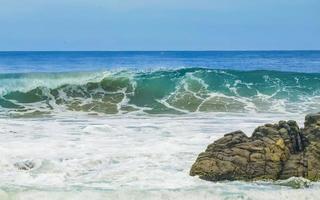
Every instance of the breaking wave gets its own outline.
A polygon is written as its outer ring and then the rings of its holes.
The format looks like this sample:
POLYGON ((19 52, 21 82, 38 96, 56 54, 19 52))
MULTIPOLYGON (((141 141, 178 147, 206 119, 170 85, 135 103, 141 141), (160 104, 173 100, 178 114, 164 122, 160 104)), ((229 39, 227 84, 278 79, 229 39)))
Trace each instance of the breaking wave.
POLYGON ((0 113, 15 116, 31 116, 72 111, 107 114, 141 113, 154 114, 178 114, 194 112, 297 112, 305 113, 320 110, 320 74, 270 71, 247 71, 217 70, 201 68, 183 68, 185 69, 148 71, 133 71, 127 70, 121 71, 87 72, 41 73, 0 74, 0 113))

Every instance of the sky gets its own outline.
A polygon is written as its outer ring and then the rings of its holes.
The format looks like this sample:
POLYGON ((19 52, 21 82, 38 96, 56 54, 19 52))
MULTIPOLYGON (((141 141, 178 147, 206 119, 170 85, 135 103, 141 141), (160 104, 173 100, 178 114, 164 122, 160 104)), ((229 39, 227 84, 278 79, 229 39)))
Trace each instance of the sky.
POLYGON ((320 50, 320 0, 0 0, 0 51, 66 51, 97 50, 101 51, 143 50, 320 50))

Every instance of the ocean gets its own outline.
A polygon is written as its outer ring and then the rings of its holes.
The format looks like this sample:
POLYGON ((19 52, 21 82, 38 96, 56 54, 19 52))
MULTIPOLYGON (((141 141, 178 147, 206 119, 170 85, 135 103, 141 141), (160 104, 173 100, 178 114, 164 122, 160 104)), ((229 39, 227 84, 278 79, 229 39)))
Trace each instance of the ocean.
POLYGON ((279 199, 316 199, 320 194, 320 183, 312 183, 309 188, 295 189, 269 181, 250 182, 208 182, 189 176, 189 171, 198 154, 216 139, 231 131, 242 130, 250 136, 256 126, 283 120, 295 120, 302 126, 306 114, 320 111, 320 51, 172 51, 136 52, 0 52, 0 199, 42 199, 153 199, 271 199, 275 196, 279 199), (24 162, 32 163, 32 170, 23 170, 16 166, 24 162))

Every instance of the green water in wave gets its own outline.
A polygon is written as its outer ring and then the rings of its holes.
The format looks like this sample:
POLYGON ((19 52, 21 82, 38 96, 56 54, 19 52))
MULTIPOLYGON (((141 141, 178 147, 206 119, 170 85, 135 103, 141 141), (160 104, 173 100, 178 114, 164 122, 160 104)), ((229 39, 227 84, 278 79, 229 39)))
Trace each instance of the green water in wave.
POLYGON ((320 109, 320 74, 311 74, 287 72, 265 71, 244 71, 216 70, 196 68, 187 68, 187 69, 155 71, 151 72, 139 72, 127 71, 102 73, 102 72, 39 74, 0 74, 0 90, 1 94, 0 101, 1 111, 11 115, 48 114, 62 110, 113 114, 133 112, 139 112, 153 114, 173 114, 193 112, 289 112, 294 111, 307 112, 320 109))

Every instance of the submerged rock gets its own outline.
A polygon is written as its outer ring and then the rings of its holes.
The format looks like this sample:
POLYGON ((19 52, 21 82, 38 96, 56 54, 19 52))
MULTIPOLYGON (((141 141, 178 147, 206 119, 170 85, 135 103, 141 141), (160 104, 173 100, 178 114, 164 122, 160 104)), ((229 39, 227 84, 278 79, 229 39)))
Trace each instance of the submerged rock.
POLYGON ((300 177, 291 177, 291 178, 284 180, 279 180, 274 183, 276 185, 291 187, 291 188, 296 189, 305 188, 310 187, 311 183, 310 180, 300 177))
POLYGON ((35 163, 29 160, 25 160, 27 161, 18 162, 13 165, 20 170, 30 170, 34 168, 35 167, 35 163))
POLYGON ((193 165, 190 172, 191 176, 198 176, 203 179, 212 181, 229 180, 283 180, 292 177, 303 177, 313 181, 320 180, 320 113, 305 116, 305 127, 301 130, 295 121, 280 121, 275 124, 266 124, 255 129, 251 137, 247 137, 242 131, 237 131, 227 134, 208 146, 205 152, 200 153, 196 161, 193 165))

